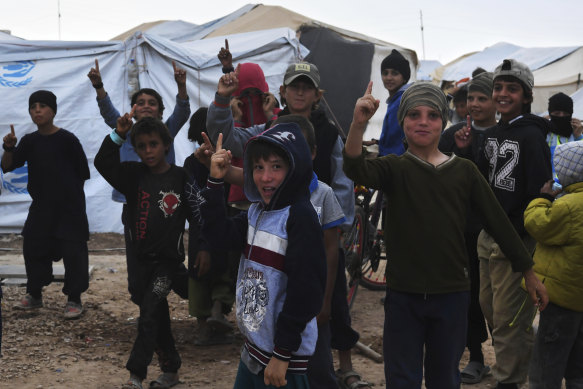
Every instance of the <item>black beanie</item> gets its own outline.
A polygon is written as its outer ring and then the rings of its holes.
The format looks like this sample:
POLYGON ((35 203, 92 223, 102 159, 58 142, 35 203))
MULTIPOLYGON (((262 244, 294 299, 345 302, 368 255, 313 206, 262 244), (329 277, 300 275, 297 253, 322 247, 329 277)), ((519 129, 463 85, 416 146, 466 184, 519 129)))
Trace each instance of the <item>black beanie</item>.
POLYGON ((393 49, 390 55, 384 58, 381 64, 381 73, 386 69, 394 69, 398 71, 403 77, 406 84, 409 81, 410 75, 410 68, 408 60, 399 52, 397 50, 393 49))
POLYGON ((561 92, 549 97, 548 110, 549 114, 554 111, 564 111, 572 115, 573 111, 573 102, 572 98, 565 94, 561 92))
POLYGON ((30 95, 29 100, 29 111, 34 103, 42 103, 48 106, 53 110, 56 115, 57 111, 57 98, 52 92, 44 90, 38 90, 30 95))

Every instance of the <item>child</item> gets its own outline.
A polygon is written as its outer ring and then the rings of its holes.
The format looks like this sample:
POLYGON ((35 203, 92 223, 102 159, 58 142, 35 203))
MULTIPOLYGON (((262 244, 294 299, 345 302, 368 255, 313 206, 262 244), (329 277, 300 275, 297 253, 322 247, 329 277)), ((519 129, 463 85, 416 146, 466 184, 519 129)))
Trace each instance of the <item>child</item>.
MULTIPOLYGON (((178 92, 176 98, 176 104, 173 112, 165 123, 169 130, 173 139, 190 116, 190 107, 186 84, 186 71, 177 67, 173 60, 173 72, 178 92)), ((139 90, 131 96, 131 106, 137 105, 135 112, 136 122, 146 117, 152 117, 161 120, 165 107, 161 96, 157 91, 149 88, 144 88, 139 90)), ((100 72, 98 60, 95 59, 95 67, 90 69, 88 77, 96 91, 96 99, 102 116, 105 122, 110 128, 114 129, 120 113, 114 106, 104 87, 100 72)), ((112 192, 112 200, 123 204, 122 215, 122 222, 124 226, 124 234, 126 245, 126 256, 128 279, 128 288, 132 301, 134 301, 135 288, 137 287, 136 258, 132 248, 130 231, 131 227, 128 223, 128 213, 125 197, 115 189, 112 192)), ((139 157, 130 142, 123 142, 119 150, 121 161, 139 161, 139 157)), ((175 163, 175 153, 172 143, 165 159, 171 164, 175 163)), ((183 287, 175 286, 175 291, 183 298, 187 298, 187 292, 186 281, 183 287)))
POLYGON ((453 155, 445 155, 438 150, 438 143, 443 128, 447 121, 447 103, 444 93, 435 85, 421 82, 415 83, 404 92, 398 112, 398 118, 407 139, 408 151, 401 156, 390 155, 366 161, 362 153, 362 138, 367 122, 378 108, 379 102, 371 95, 372 85, 371 81, 364 96, 357 101, 352 123, 345 147, 344 167, 346 174, 360 184, 382 190, 388 197, 388 216, 384 226, 387 251, 391 253, 391 264, 388 268, 383 345, 387 388, 420 388, 424 370, 426 387, 460 388, 459 362, 465 346, 470 283, 467 272, 467 258, 464 239, 464 228, 469 207, 474 209, 485 227, 493 232, 496 239, 512 261, 514 271, 523 273, 533 302, 537 302, 537 293, 541 299, 539 308, 543 309, 548 299, 544 287, 532 272, 532 260, 486 183, 473 163, 453 155))
POLYGON ((52 262, 62 258, 65 269, 65 279, 63 291, 67 298, 64 314, 65 319, 77 319, 84 313, 80 295, 87 290, 89 285, 87 240, 89 239, 89 233, 85 202, 84 183, 90 176, 86 155, 77 137, 70 132, 54 125, 53 121, 57 111, 57 98, 51 91, 40 90, 31 94, 29 101, 29 113, 33 121, 37 126, 37 131, 25 135, 18 145, 13 126, 3 140, 4 153, 2 159, 2 168, 6 173, 28 163, 28 182, 27 189, 33 200, 22 232, 23 238, 23 249, 27 278, 26 296, 14 308, 28 310, 42 307, 42 288, 53 281, 52 262))
POLYGON ((141 388, 154 352, 158 354, 162 374, 149 387, 169 387, 178 383, 178 370, 182 363, 175 346, 171 331, 170 317, 166 298, 181 269, 184 259, 183 236, 188 207, 185 201, 185 188, 188 178, 184 169, 168 163, 166 158, 172 139, 167 128, 160 120, 153 118, 144 118, 132 126, 132 118, 136 109, 135 105, 131 112, 119 118, 117 122, 117 129, 105 138, 95 159, 95 167, 111 185, 122 193, 127 199, 128 222, 131 227, 132 244, 136 254, 136 290, 133 298, 140 308, 140 318, 138 322, 138 334, 126 366, 130 373, 130 379, 123 387, 132 389, 141 388), (119 149, 130 129, 132 145, 143 162, 120 162, 119 149))
MULTIPOLYGON (((448 128, 442 133, 439 143, 439 149, 443 152, 453 152, 457 155, 475 162, 482 151, 486 129, 496 124, 496 109, 492 98, 493 74, 489 72, 483 72, 474 77, 467 85, 467 107, 471 116, 468 115, 465 123, 458 123, 448 128), (456 137, 467 133, 469 128, 472 134, 473 154, 467 155, 464 150, 457 147, 456 142, 456 137)), ((484 364, 484 356, 482 350, 482 343, 488 339, 488 334, 484 317, 480 307, 479 298, 480 285, 479 264, 477 249, 477 240, 482 227, 477 216, 471 213, 466 228, 465 237, 469 263, 469 271, 471 282, 471 296, 469 309, 467 345, 470 352, 469 363, 461 373, 461 382, 473 384, 481 382, 482 378, 490 371, 490 367, 484 364)))
MULTIPOLYGON (((194 344, 203 346, 229 343, 233 341, 233 327, 225 317, 231 310, 234 300, 234 288, 236 268, 240 253, 232 252, 223 249, 211 251, 210 256, 205 254, 196 238, 199 234, 200 227, 198 223, 189 223, 189 236, 194 237, 189 242, 188 248, 189 266, 189 314, 197 318, 199 332, 194 344)), ((194 182, 198 189, 208 180, 209 169, 199 161, 194 154, 185 159, 184 168, 194 182)), ((205 144, 201 133, 205 133, 207 108, 200 108, 191 116, 188 138, 192 141, 196 141, 201 145, 205 144)))
POLYGON ((222 149, 222 135, 217 142, 217 151, 212 157, 208 188, 200 192, 206 201, 200 206, 203 219, 203 236, 215 247, 239 248, 242 252, 237 280, 236 295, 237 324, 246 340, 234 388, 262 388, 272 385, 276 387, 302 388, 307 386, 306 371, 308 359, 314 350, 317 338, 316 316, 321 310, 326 273, 325 256, 321 229, 314 209, 309 200, 309 185, 312 175, 310 152, 297 124, 280 124, 251 139, 246 147, 244 156, 245 194, 252 203, 250 210, 227 220, 221 194, 222 180, 230 165, 230 154, 222 149))
MULTIPOLYGON (((549 98, 548 107, 548 111, 552 129, 547 136, 547 142, 549 146, 552 160, 555 148, 559 145, 573 141, 578 141, 583 139, 583 127, 580 120, 572 117, 573 111, 573 99, 564 93, 557 93, 549 98)), ((553 165, 553 174, 555 173, 553 165)))
POLYGON ((387 100, 387 112, 384 118, 379 144, 379 156, 390 154, 400 155, 405 152, 403 128, 402 130, 397 119, 397 113, 403 92, 407 89, 410 76, 410 66, 408 60, 400 53, 397 50, 393 49, 390 55, 383 59, 381 66, 381 73, 383 84, 389 93, 389 97, 387 100))
POLYGON ((543 281, 549 294, 550 304, 541 314, 529 371, 529 389, 560 388, 564 377, 568 388, 582 387, 583 381, 583 262, 581 255, 583 248, 583 142, 572 142, 557 146, 554 155, 555 170, 564 192, 563 196, 554 200, 560 190, 554 191, 551 187, 552 181, 548 182, 542 187, 540 197, 531 201, 525 212, 525 228, 537 241, 534 258, 535 262, 534 270, 543 281))

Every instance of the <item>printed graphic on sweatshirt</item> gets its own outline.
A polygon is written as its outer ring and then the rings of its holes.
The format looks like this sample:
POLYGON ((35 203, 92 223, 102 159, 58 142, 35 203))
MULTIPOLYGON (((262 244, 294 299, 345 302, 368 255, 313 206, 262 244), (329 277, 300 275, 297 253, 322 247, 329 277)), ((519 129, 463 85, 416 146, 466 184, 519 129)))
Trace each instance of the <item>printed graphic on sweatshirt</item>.
POLYGON ((153 287, 152 292, 161 299, 167 297, 170 291, 171 281, 167 276, 163 276, 155 279, 153 283, 153 287))
POLYGON ((167 192, 161 191, 158 193, 163 197, 158 202, 160 208, 163 212, 165 217, 172 216, 181 204, 180 195, 172 191, 167 192))
POLYGON ((248 331, 253 332, 258 331, 265 317, 269 300, 269 291, 267 287, 267 283, 263 272, 248 266, 245 270, 237 286, 237 295, 239 300, 237 304, 237 318, 244 326, 248 331))
POLYGON ((516 141, 504 140, 500 146, 496 138, 489 138, 486 142, 485 150, 484 150, 486 157, 489 162, 489 183, 500 189, 514 192, 515 188, 515 178, 511 177, 514 170, 518 164, 520 155, 520 146, 516 141), (499 169, 498 165, 504 162, 506 161, 499 169))
POLYGON ((150 210, 150 194, 139 187, 138 192, 138 211, 136 221, 136 239, 139 240, 145 239, 146 234, 148 225, 148 217, 150 210))

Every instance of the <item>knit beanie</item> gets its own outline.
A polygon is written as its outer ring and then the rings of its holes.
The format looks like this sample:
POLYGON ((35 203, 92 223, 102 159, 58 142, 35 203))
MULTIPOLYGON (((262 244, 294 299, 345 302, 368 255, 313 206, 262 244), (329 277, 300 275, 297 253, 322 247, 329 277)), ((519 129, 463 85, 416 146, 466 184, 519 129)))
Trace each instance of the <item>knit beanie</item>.
POLYGON ((493 73, 489 72, 484 72, 477 75, 469 82, 468 87, 468 93, 474 92, 478 92, 483 94, 491 98, 493 89, 493 73))
POLYGON ((29 100, 29 111, 34 103, 40 103, 44 104, 48 106, 53 110, 56 115, 57 111, 57 99, 55 95, 51 92, 46 90, 38 90, 30 95, 29 100))
POLYGON ((572 115, 573 111, 573 102, 572 98, 565 94, 561 92, 549 97, 548 108, 548 112, 550 113, 554 111, 564 111, 572 115))
POLYGON ((420 106, 428 106, 440 112, 442 119, 442 130, 445 126, 448 119, 448 106, 445 94, 443 92, 439 87, 429 82, 419 81, 412 84, 403 94, 400 103, 397 116, 400 126, 403 127, 404 118, 410 109, 420 106))
POLYGON ((410 68, 409 61, 399 52, 395 49, 393 49, 390 55, 384 58, 381 64, 381 73, 386 69, 394 69, 398 71, 403 77, 406 84, 410 78, 410 68))

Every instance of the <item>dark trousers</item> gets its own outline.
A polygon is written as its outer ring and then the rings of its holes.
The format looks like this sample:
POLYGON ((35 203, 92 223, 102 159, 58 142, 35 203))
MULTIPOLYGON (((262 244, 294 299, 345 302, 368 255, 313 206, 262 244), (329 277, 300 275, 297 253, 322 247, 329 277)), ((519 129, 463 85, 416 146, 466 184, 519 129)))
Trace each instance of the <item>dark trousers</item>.
POLYGON ((566 381, 566 389, 583 389, 583 312, 578 312, 563 308, 550 302, 547 307, 540 314, 539 326, 535 341, 533 353, 529 368, 529 389, 560 389, 564 377, 566 381))
POLYGON ((425 370, 425 386, 429 389, 449 389, 460 388, 460 381, 459 363, 465 347, 469 298, 469 292, 464 292, 437 294, 422 294, 402 293, 387 289, 385 301, 385 316, 383 346, 385 362, 385 375, 388 389, 410 389, 421 388, 423 374, 425 370))
POLYGON ((139 289, 134 296, 140 307, 140 317, 138 323, 138 334, 126 366, 129 371, 144 379, 147 374, 147 368, 152 360, 155 351, 158 355, 160 367, 163 372, 177 372, 181 365, 181 359, 176 349, 174 339, 171 332, 171 325, 167 297, 177 272, 179 268, 177 264, 160 261, 141 261, 137 267, 139 277, 135 285, 140 285, 139 289))
POLYGON ((480 284, 479 261, 477 250, 477 241, 481 228, 474 226, 468 226, 466 233, 466 250, 468 254, 468 264, 471 283, 470 300, 468 315, 467 346, 470 352, 470 361, 476 361, 484 363, 482 348, 482 343, 488 339, 488 334, 485 319, 479 301, 480 284))
MULTIPOLYGON (((122 215, 121 219, 124 226, 124 234, 126 249, 126 262, 128 285, 128 289, 131 301, 138 305, 140 305, 137 296, 140 292, 140 285, 138 263, 137 253, 132 238, 131 222, 129 220, 129 213, 127 204, 124 204, 122 210, 122 215)), ((172 288, 182 299, 188 299, 188 273, 186 268, 183 263, 181 267, 177 272, 172 288)))
POLYGON ((27 277, 27 292, 35 297, 40 297, 43 287, 50 284, 53 280, 53 275, 52 262, 60 260, 62 257, 65 270, 65 275, 64 286, 62 290, 64 294, 68 296, 70 300, 76 300, 80 299, 81 294, 87 290, 89 285, 88 262, 88 250, 86 241, 72 241, 53 238, 31 238, 25 236, 23 242, 23 253, 27 277))
POLYGON ((329 323, 318 325, 318 337, 314 354, 309 358, 307 373, 310 389, 331 389, 338 388, 337 381, 335 376, 331 349, 330 344, 330 340, 331 336, 329 323))
POLYGON ((338 259, 338 268, 334 291, 332 296, 330 325, 331 337, 330 343, 332 348, 338 350, 343 351, 352 349, 359 339, 359 334, 351 326, 351 319, 347 299, 347 283, 345 269, 345 254, 343 250, 339 248, 338 259))

